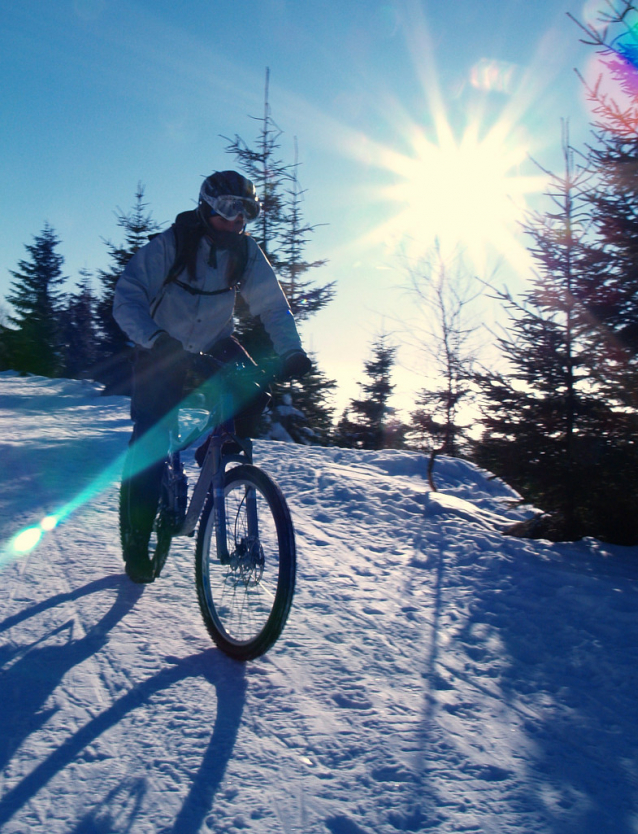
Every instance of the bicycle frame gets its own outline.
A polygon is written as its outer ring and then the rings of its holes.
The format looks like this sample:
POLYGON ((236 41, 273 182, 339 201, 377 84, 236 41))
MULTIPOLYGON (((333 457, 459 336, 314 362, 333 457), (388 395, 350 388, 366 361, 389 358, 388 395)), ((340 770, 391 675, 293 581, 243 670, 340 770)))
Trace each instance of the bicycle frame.
MULTIPOLYGON (((226 535, 226 513, 224 487, 225 474, 228 463, 235 461, 241 463, 252 463, 252 443, 249 438, 241 439, 234 434, 234 423, 232 419, 215 426, 209 436, 210 442, 201 469, 200 475, 194 488, 182 526, 176 531, 175 536, 192 536, 194 532, 209 492, 213 499, 214 526, 217 550, 221 563, 227 563, 231 560, 226 535), (223 444, 230 439, 242 449, 238 454, 224 455, 222 451, 223 444)), ((246 498, 249 535, 256 538, 258 534, 256 499, 255 490, 247 490, 246 498)), ((191 444, 187 442, 168 454, 179 454, 178 449, 191 444)))

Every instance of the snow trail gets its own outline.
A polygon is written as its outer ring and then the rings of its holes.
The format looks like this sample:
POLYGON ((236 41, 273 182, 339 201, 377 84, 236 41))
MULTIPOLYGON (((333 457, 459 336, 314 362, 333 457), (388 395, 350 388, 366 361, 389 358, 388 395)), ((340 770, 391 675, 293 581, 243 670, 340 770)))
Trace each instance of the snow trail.
POLYGON ((424 457, 403 451, 363 452, 257 441, 255 461, 273 475, 289 499, 298 537, 299 582, 290 620, 279 643, 264 658, 242 666, 213 648, 196 607, 192 539, 176 540, 161 580, 145 588, 134 587, 123 574, 117 539, 117 483, 93 495, 91 482, 124 451, 129 436, 128 401, 122 398, 100 398, 97 386, 82 382, 21 377, 0 373, 1 462, 0 545, 86 490, 89 500, 44 537, 33 551, 3 566, 0 611, 0 829, 1 833, 174 832, 309 832, 313 834, 393 834, 398 831, 570 834, 635 834, 638 830, 638 775, 635 695, 638 681, 637 548, 609 547, 593 540, 562 545, 505 538, 499 530, 525 513, 511 508, 515 492, 466 462, 442 458, 436 465, 437 494, 428 492, 424 457))

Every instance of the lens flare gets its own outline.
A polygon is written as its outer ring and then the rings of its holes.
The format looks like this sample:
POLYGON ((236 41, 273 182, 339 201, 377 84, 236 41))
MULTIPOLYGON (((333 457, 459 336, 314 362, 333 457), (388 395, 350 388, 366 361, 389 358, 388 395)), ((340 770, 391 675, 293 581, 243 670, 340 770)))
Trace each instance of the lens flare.
POLYGON ((470 83, 476 89, 488 92, 497 92, 505 94, 509 94, 513 93, 515 77, 518 69, 516 65, 506 62, 486 59, 484 58, 475 64, 470 71, 470 83))
MULTIPOLYGON (((129 476, 137 474, 163 458, 166 454, 166 431, 170 428, 176 430, 181 423, 184 433, 190 432, 191 436, 187 441, 189 446, 205 428, 205 422, 202 418, 202 404, 206 405, 206 412, 214 414, 221 399, 227 397, 227 385, 222 378, 214 377, 205 381, 196 391, 191 393, 168 414, 161 421, 158 425, 147 432, 134 444, 135 454, 128 456, 129 476), (194 410, 199 412, 191 420, 181 421, 180 409, 194 404, 199 407, 194 410), (135 468, 130 468, 130 460, 135 460, 135 468), (199 420, 199 432, 195 427, 199 420)), ((72 514, 112 486, 120 480, 128 453, 122 452, 83 489, 67 503, 43 517, 39 523, 28 526, 13 536, 0 551, 0 568, 34 550, 42 541, 46 533, 50 533, 67 520, 72 514)), ((265 384, 263 374, 258 368, 243 370, 242 394, 233 387, 233 413, 240 411, 255 394, 256 386, 265 384)))
POLYGON ((588 63, 584 74, 586 86, 586 98, 594 125, 612 133, 633 139, 638 129, 638 12, 632 8, 626 8, 621 21, 615 21, 613 29, 621 28, 619 35, 607 42, 606 29, 609 24, 612 7, 609 2, 601 8, 595 3, 585 21, 592 32, 600 30, 601 47, 588 63))
POLYGON ((41 521, 40 525, 43 531, 49 532, 55 528, 59 522, 60 518, 56 515, 48 515, 41 521))
MULTIPOLYGON (((53 531, 74 512, 104 491, 120 478, 125 454, 121 454, 84 489, 68 502, 53 513, 46 515, 38 524, 27 527, 15 535, 0 552, 0 568, 17 558, 26 555, 35 549, 43 539, 44 535, 53 531)), ((147 460, 144 465, 149 465, 147 460)))
POLYGON ((43 528, 39 525, 36 527, 31 527, 24 530, 15 537, 12 542, 12 548, 15 553, 22 555, 27 553, 34 549, 41 539, 43 534, 43 528))
MULTIPOLYGON (((20 555, 25 555, 34 549, 41 540, 45 532, 50 532, 56 527, 60 520, 59 515, 48 515, 37 525, 27 528, 18 534, 11 540, 9 550, 20 555)), ((0 558, 0 566, 4 560, 0 558)))

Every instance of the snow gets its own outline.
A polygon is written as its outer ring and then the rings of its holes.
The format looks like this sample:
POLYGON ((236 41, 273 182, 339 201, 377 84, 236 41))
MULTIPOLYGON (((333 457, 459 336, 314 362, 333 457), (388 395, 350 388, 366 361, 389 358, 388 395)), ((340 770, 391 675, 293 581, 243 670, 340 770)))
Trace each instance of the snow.
POLYGON ((502 528, 525 515, 513 490, 467 462, 443 458, 435 463, 436 494, 428 489, 424 457, 401 451, 366 452, 257 441, 255 460, 276 478, 289 500, 297 532, 299 559, 298 590, 283 637, 265 657, 242 666, 213 648, 199 614, 195 596, 192 539, 176 540, 161 580, 148 587, 134 586, 123 574, 117 535, 117 480, 130 429, 127 399, 102 397, 93 383, 16 376, 0 374, 2 491, 0 495, 1 598, 0 605, 0 832, 66 834, 231 832, 337 834, 392 834, 403 831, 562 834, 638 833, 637 693, 638 687, 638 549, 607 546, 593 540, 561 545, 503 537, 502 528), (14 553, 15 534, 35 526, 38 546, 14 553))

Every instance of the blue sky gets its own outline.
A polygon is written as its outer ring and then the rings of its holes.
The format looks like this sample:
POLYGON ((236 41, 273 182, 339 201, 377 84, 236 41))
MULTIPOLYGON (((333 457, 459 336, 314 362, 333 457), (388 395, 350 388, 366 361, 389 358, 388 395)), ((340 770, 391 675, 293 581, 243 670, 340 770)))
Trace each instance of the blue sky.
MULTIPOLYGON (((107 265, 104 238, 119 240, 114 211, 130 208, 138 181, 143 183, 155 219, 168 225, 176 213, 192 206, 203 175, 233 165, 221 135, 254 141, 262 111, 265 70, 269 66, 271 113, 283 131, 281 157, 292 162, 294 136, 298 141, 307 221, 318 225, 307 256, 330 261, 315 278, 337 281, 337 299, 303 328, 303 336, 327 374, 341 382, 341 399, 356 392, 352 387, 375 335, 382 330, 398 334, 415 307, 401 287, 407 283, 401 252, 430 245, 435 234, 470 248, 472 270, 485 277, 499 264, 498 278, 518 285, 526 273, 516 224, 525 205, 539 204, 539 181, 529 153, 545 166, 560 166, 560 118, 569 118, 575 145, 589 138, 587 110, 574 67, 584 68, 591 55, 566 13, 590 16, 596 1, 455 0, 398 0, 392 4, 356 0, 259 0, 176 3, 172 0, 25 0, 4 4, 0 41, 2 168, 0 183, 0 299, 4 299, 23 248, 48 220, 59 235, 69 277, 107 265), (442 210, 439 174, 449 178, 447 166, 463 171, 454 210, 442 210), (464 135, 474 156, 456 157, 464 135), (463 209, 477 199, 491 210, 463 209), (500 193, 483 199, 493 182, 500 193), (474 182, 474 172, 481 168, 485 179, 474 182), (502 197, 514 200, 506 211, 502 197)), ((419 389, 422 360, 407 348, 399 350, 398 393, 419 389)))

